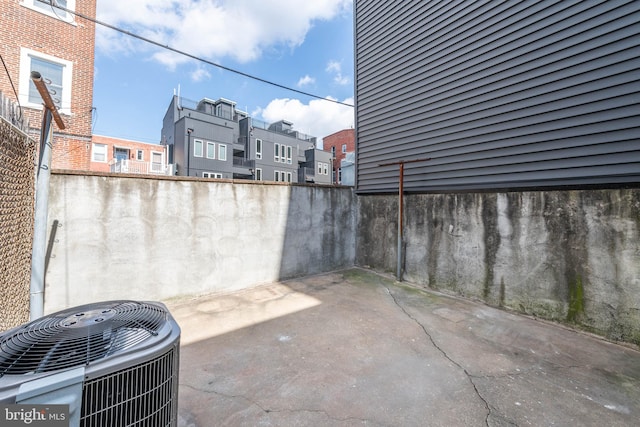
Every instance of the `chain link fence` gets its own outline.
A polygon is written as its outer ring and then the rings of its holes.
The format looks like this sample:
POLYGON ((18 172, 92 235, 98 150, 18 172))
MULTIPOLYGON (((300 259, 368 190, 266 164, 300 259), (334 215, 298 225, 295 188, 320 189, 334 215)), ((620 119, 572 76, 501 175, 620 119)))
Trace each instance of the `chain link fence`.
POLYGON ((28 125, 22 117, 18 108, 0 92, 0 332, 25 322, 29 320, 29 294, 35 199, 35 175, 36 143, 20 129, 27 129, 28 125))

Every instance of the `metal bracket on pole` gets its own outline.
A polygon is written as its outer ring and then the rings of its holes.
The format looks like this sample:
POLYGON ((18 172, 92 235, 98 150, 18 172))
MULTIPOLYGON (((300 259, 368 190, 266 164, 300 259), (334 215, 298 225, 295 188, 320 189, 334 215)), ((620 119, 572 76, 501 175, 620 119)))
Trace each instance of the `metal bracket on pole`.
POLYGON ((399 161, 381 164, 378 166, 384 166, 399 165, 399 198, 397 240, 397 279, 400 283, 402 280, 402 262, 403 254, 402 250, 403 240, 403 197, 404 189, 403 191, 404 177, 404 165, 407 163, 416 163, 431 160, 431 158, 424 158, 422 159, 403 160, 399 161))
POLYGON ((33 246, 31 264, 30 301, 30 321, 43 316, 44 312, 44 285, 46 250, 47 217, 50 173, 50 167, 52 155, 52 143, 53 135, 52 120, 56 123, 60 129, 65 129, 65 125, 61 118, 42 77, 36 70, 31 73, 31 78, 43 100, 45 109, 41 128, 39 157, 36 186, 33 246))

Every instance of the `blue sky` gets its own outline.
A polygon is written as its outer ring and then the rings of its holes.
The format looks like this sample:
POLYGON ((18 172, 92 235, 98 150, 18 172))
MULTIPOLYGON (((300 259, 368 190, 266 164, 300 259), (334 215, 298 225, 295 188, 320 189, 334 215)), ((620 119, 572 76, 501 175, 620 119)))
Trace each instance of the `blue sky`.
MULTIPOLYGON (((97 19, 216 63, 287 86, 353 105, 353 24, 351 0, 203 0, 98 0, 97 19)), ((96 109, 93 133, 103 135, 154 143, 159 143, 163 117, 175 91, 184 98, 197 101, 205 97, 213 99, 224 98, 237 102, 237 108, 248 111, 253 117, 269 122, 285 119, 291 121, 297 130, 320 138, 353 126, 353 108, 316 99, 259 82, 148 44, 101 26, 97 26, 93 105, 96 109)))

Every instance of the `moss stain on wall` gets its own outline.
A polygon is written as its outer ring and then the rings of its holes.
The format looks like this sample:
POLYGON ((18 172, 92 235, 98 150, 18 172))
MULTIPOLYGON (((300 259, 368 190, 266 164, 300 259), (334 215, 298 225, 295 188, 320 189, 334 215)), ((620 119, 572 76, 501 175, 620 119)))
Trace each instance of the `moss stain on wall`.
POLYGON ((568 283, 568 304, 567 321, 570 322, 575 323, 580 315, 584 314, 584 291, 583 284, 581 276, 577 275, 574 280, 568 283))

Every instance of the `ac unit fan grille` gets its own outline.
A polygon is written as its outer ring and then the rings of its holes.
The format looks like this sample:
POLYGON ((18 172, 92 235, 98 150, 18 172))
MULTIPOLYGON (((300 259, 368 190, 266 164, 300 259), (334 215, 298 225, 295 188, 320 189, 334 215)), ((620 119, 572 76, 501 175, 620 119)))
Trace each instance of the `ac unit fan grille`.
POLYGON ((136 365, 84 383, 80 427, 100 427, 104 426, 117 427, 129 426, 134 427, 164 427, 175 426, 177 422, 178 363, 177 346, 166 353, 148 362, 136 365))
POLYGON ((167 321, 168 313, 161 306, 131 301, 113 301, 99 304, 91 304, 62 311, 49 315, 8 331, 0 337, 0 377, 7 374, 39 373, 85 365, 133 347, 152 336, 157 335, 158 331, 167 321))

